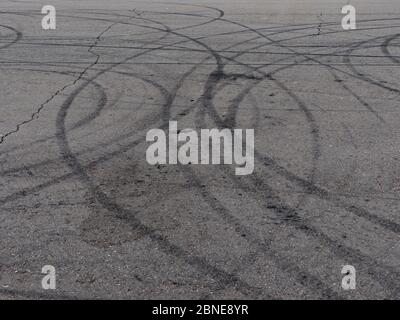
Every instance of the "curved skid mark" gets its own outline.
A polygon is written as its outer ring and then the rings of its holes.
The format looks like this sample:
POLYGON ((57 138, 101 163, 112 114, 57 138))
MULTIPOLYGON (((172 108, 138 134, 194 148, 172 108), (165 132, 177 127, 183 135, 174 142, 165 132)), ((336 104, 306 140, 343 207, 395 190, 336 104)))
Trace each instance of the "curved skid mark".
POLYGON ((210 275, 216 279, 221 287, 228 285, 232 286, 246 295, 256 297, 260 295, 265 297, 265 293, 261 289, 253 287, 244 282, 235 276, 229 273, 211 265, 203 258, 193 256, 181 248, 169 242, 169 240, 150 227, 143 224, 135 217, 135 213, 125 209, 113 202, 103 192, 99 191, 88 176, 76 157, 70 149, 66 135, 65 122, 68 110, 75 98, 87 85, 82 85, 74 91, 61 107, 57 117, 57 140, 63 159, 71 169, 74 175, 78 177, 86 186, 89 190, 91 194, 103 207, 117 215, 116 218, 122 219, 127 222, 134 230, 147 236, 159 246, 165 252, 183 260, 188 264, 210 275))
MULTIPOLYGON (((135 229, 139 232, 142 232, 155 242, 166 252, 183 260, 188 264, 205 271, 212 276, 217 279, 221 288, 227 285, 232 286, 247 295, 253 295, 255 291, 258 297, 261 294, 267 296, 262 289, 252 287, 235 276, 208 264, 204 258, 194 257, 190 255, 182 249, 172 244, 163 236, 158 234, 156 230, 144 225, 135 218, 134 214, 120 207, 114 203, 103 193, 97 190, 75 156, 70 149, 67 141, 65 125, 65 119, 67 115, 68 109, 77 95, 85 88, 87 84, 83 84, 72 93, 62 106, 57 117, 57 139, 63 159, 70 167, 73 171, 89 189, 98 202, 107 209, 117 214, 119 218, 122 218, 130 223, 131 227, 135 229)), ((108 70, 103 70, 94 77, 95 78, 104 73, 108 70)), ((123 64, 123 61, 115 64, 116 65, 123 64)), ((172 30, 168 32, 174 33, 172 30)))
POLYGON ((0 27, 2 27, 10 30, 14 32, 16 36, 10 43, 6 43, 5 45, 1 46, 0 45, 0 49, 4 49, 9 47, 15 44, 21 40, 23 35, 21 34, 23 33, 14 28, 10 26, 0 24, 0 27))
MULTIPOLYGON (((71 154, 73 153, 69 149, 67 139, 65 135, 65 127, 64 130, 60 129, 57 135, 61 149, 63 150, 65 159, 72 169, 81 175, 83 180, 90 185, 90 178, 85 176, 85 174, 76 157, 71 154)), ((222 71, 223 67, 221 56, 217 53, 211 50, 211 48, 207 47, 200 42, 196 42, 196 43, 205 47, 216 60, 218 65, 216 72, 212 73, 209 78, 210 86, 205 89, 208 93, 204 101, 208 101, 208 102, 213 100, 213 90, 212 86, 217 84, 224 76, 222 71)), ((108 200, 102 202, 101 200, 104 195, 101 194, 97 196, 100 198, 99 202, 112 211, 117 212, 123 212, 125 211, 114 204, 110 204, 108 200)), ((65 120, 66 112, 60 110, 58 123, 60 127, 64 124, 60 124, 60 119, 65 120)), ((155 235, 152 239, 158 243, 160 240, 163 244, 165 239, 158 235, 155 235)), ((231 113, 231 121, 234 121, 237 110, 235 112, 235 108, 232 108, 231 113)), ((169 111, 165 111, 163 118, 165 122, 168 119, 169 111)), ((150 232, 157 232, 154 230, 150 230, 146 229, 145 231, 150 232)), ((167 246, 166 251, 171 251, 171 247, 167 246)), ((133 225, 141 222, 135 221, 134 220, 133 225)), ((188 41, 192 41, 194 40, 188 37, 188 41)), ((175 247, 172 251, 176 253, 175 247)), ((248 90, 248 91, 244 96, 252 90, 248 90)), ((224 275, 218 274, 218 276, 226 276, 224 275)), ((183 253, 182 258, 185 258, 183 253)), ((175 35, 183 36, 179 34, 175 35)), ((125 212, 127 214, 129 212, 125 212)))

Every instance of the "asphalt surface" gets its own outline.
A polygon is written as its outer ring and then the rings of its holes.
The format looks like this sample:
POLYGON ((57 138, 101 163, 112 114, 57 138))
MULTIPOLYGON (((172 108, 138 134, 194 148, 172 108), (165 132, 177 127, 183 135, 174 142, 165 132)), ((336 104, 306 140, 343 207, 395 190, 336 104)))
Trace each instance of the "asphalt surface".
POLYGON ((57 30, 41 30, 41 5, 33 1, 0 1, 0 299, 92 298, 139 299, 400 299, 400 150, 399 130, 400 4, 397 0, 369 1, 350 1, 357 9, 357 30, 343 31, 341 9, 348 1, 287 0, 205 1, 195 0, 172 3, 165 1, 51 1, 57 10, 57 30), (234 165, 201 166, 181 165, 150 166, 146 161, 146 131, 155 128, 165 128, 170 120, 177 120, 180 128, 255 128, 255 172, 242 178, 234 174, 234 165), (41 288, 41 269, 45 264, 56 267, 57 289, 49 292, 41 288), (343 264, 356 267, 357 290, 344 291, 341 286, 343 264))

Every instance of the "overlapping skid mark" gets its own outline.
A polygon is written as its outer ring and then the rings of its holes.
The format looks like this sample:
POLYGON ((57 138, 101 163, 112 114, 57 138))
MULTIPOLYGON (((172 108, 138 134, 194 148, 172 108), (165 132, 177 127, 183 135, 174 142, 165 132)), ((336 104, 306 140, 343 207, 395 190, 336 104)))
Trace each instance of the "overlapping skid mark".
POLYGON ((4 25, 0 25, 0 28, 4 28, 10 30, 15 34, 15 38, 10 41, 11 42, 5 43, 6 44, 0 46, 0 49, 4 49, 9 47, 13 45, 22 39, 22 32, 10 26, 4 25))
MULTIPOLYGON (((138 77, 138 75, 130 74, 126 72, 110 71, 107 72, 111 72, 121 74, 127 76, 134 76, 138 77)), ((182 77, 182 81, 184 79, 193 72, 196 68, 197 67, 193 67, 186 75, 182 77)), ((15 168, 8 171, 4 171, 3 173, 5 174, 14 172, 18 171, 18 168, 15 168)), ((46 139, 46 140, 40 139, 37 142, 39 143, 47 140, 47 139, 51 139, 53 137, 44 138, 46 139)), ((48 163, 47 161, 46 162, 37 164, 34 166, 44 165, 48 163)), ((7 153, 12 151, 16 149, 14 148, 12 148, 6 151, 7 153)), ((141 80, 149 82, 149 80, 142 78, 141 79, 141 80)), ((117 141, 115 140, 110 140, 111 143, 117 141)), ((246 42, 248 41, 243 41, 245 42, 241 42, 240 45, 246 42)), ((155 85, 154 81, 153 83, 152 81, 152 85, 155 85)), ((125 135, 121 137, 123 138, 127 136, 125 135)), ((58 159, 54 159, 55 162, 58 159)), ((234 47, 236 45, 235 43, 234 47)), ((23 146, 24 145, 20 146, 23 147, 23 146)), ((181 40, 180 43, 182 42, 181 40)))
MULTIPOLYGON (((99 116, 102 110, 107 103, 107 96, 105 90, 105 88, 95 81, 90 82, 98 92, 99 94, 98 102, 95 109, 83 119, 80 120, 73 124, 67 131, 72 131, 88 124, 94 119, 99 116)), ((56 74, 70 77, 76 79, 76 73, 72 72, 48 70, 33 69, 25 68, 23 70, 15 68, 8 68, 8 70, 18 71, 25 72, 34 72, 46 74, 56 74)), ((54 136, 48 136, 50 137, 41 138, 32 143, 29 144, 30 147, 38 143, 42 143, 54 138, 54 136)), ((9 171, 0 172, 2 174, 7 174, 13 172, 18 172, 19 168, 16 168, 9 171)), ((16 150, 19 147, 14 147, 7 150, 6 153, 16 150)), ((86 81, 87 79, 86 77, 82 76, 81 80, 86 81)), ((44 165, 48 163, 47 161, 39 165, 44 165)))
MULTIPOLYGON (((369 257, 364 257, 357 252, 350 249, 348 249, 347 255, 344 256, 349 256, 349 251, 352 252, 351 256, 359 256, 359 260, 364 261, 362 260, 369 257)), ((221 121, 220 119, 215 117, 216 113, 214 109, 213 114, 213 118, 216 124, 217 123, 221 128, 221 121)), ((334 248, 339 246, 332 241, 327 239, 329 239, 330 238, 325 237, 325 240, 328 240, 330 247, 334 248)), ((308 223, 304 223, 299 226, 301 231, 301 229, 306 230, 307 228, 308 223)), ((207 110, 211 107, 209 102, 213 100, 209 98, 207 101, 207 107, 206 105, 207 110)), ((210 82, 214 81, 213 86, 214 84, 216 88, 216 83, 219 82, 211 78, 212 79, 209 78, 210 82)), ((217 74, 221 74, 221 68, 217 68, 216 73, 217 74)), ((205 92, 210 91, 210 86, 204 86, 206 87, 205 92)), ((336 250, 336 253, 341 253, 343 256, 343 254, 342 250, 336 250)), ((313 236, 317 236, 316 230, 313 230, 313 236)), ((389 282, 385 281, 385 285, 392 284, 389 282)), ((284 208, 281 204, 278 206, 280 209, 284 208)), ((321 239, 322 234, 320 234, 317 238, 321 239)), ((392 289, 396 289, 396 284, 394 287, 390 286, 392 289)), ((398 276, 396 279, 396 276, 394 280, 398 280, 398 276)), ((385 275, 388 275, 387 271, 385 275)), ((215 74, 213 76, 215 79, 215 74)))
MULTIPOLYGON (((68 109, 76 96, 85 86, 83 85, 74 92, 62 107, 59 113, 57 121, 57 126, 58 130, 57 135, 58 142, 64 159, 90 190, 95 199, 107 209, 116 213, 118 217, 123 218, 130 223, 132 227, 145 234, 158 244, 165 251, 181 258, 187 263, 206 272, 219 280, 219 285, 222 287, 228 284, 237 286, 244 294, 252 295, 255 292, 266 294, 258 289, 250 286, 234 276, 224 271, 209 265, 205 258, 196 257, 192 257, 182 249, 171 243, 163 236, 158 234, 157 231, 142 224, 132 213, 125 210, 112 201, 103 193, 96 189, 91 180, 70 149, 67 141, 64 123, 68 109)), ((110 67, 100 72, 102 74, 114 67, 110 67)))
MULTIPOLYGON (((390 228, 390 227, 394 227, 392 229, 392 231, 397 229, 393 229, 396 228, 395 225, 391 224, 386 221, 380 221, 377 223, 381 223, 379 224, 384 225, 390 228)), ((375 222, 377 221, 376 217, 371 217, 374 219, 370 219, 375 222)))
MULTIPOLYGON (((335 296, 331 291, 329 295, 332 296, 332 295, 335 296)), ((170 117, 166 117, 166 120, 170 119, 168 118, 170 117)), ((330 291, 328 288, 326 291, 330 291)))
MULTIPOLYGON (((98 21, 110 22, 112 24, 105 29, 95 40, 94 44, 90 45, 88 51, 96 56, 96 60, 82 71, 78 77, 70 84, 67 85, 59 90, 49 98, 46 102, 42 104, 37 112, 32 116, 33 118, 26 121, 22 124, 30 123, 44 107, 47 104, 57 95, 64 91, 65 89, 75 85, 88 70, 94 68, 99 62, 99 56, 91 51, 96 46, 97 48, 101 37, 114 26, 118 24, 125 25, 132 25, 140 27, 149 28, 156 30, 155 32, 168 31, 163 33, 162 37, 152 42, 148 42, 145 44, 147 45, 156 44, 160 42, 170 35, 171 33, 167 26, 159 22, 149 19, 145 19, 140 17, 127 15, 103 13, 101 14, 109 16, 111 15, 117 17, 128 18, 128 20, 122 21, 89 17, 62 15, 59 16, 80 19, 88 19, 98 21), (145 26, 129 22, 129 20, 134 18, 157 24, 166 29, 164 30, 157 28, 152 28, 147 25, 145 26)), ((213 22, 219 19, 223 16, 223 12, 217 10, 218 16, 210 19, 208 16, 196 15, 197 17, 206 18, 209 20, 200 24, 196 24, 192 26, 188 26, 177 28, 181 30, 205 25, 213 22)), ((175 44, 170 44, 166 45, 162 45, 155 48, 144 48, 147 53, 162 49, 173 45, 175 44)), ((16 130, 3 137, 3 139, 7 136, 18 131, 21 124, 17 126, 16 130)), ((174 43, 176 44, 182 44, 190 40, 184 40, 174 43)), ((146 45, 141 46, 135 49, 140 49, 146 45)), ((9 152, 16 148, 12 148, 9 152)), ((64 47, 64 44, 59 45, 64 47)), ((96 13, 98 16, 100 13, 96 13)), ((42 139, 40 139, 41 143, 42 139)))
POLYGON ((14 129, 1 135, 0 138, 0 145, 5 141, 5 139, 14 134, 18 133, 21 128, 26 125, 38 118, 43 109, 62 93, 69 88, 73 87, 79 82, 89 69, 90 69, 99 63, 100 55, 92 51, 93 49, 98 43, 103 35, 107 32, 114 26, 120 22, 114 22, 106 27, 95 39, 93 44, 89 47, 88 52, 95 56, 95 60, 81 71, 79 75, 71 82, 66 84, 55 92, 45 101, 31 114, 29 118, 17 124, 14 129))
MULTIPOLYGON (((103 94, 100 98, 100 101, 98 105, 98 109, 96 110, 89 116, 75 124, 75 126, 78 126, 86 124, 89 121, 93 119, 97 116, 104 105, 105 105, 107 101, 105 96, 103 94)), ((87 81, 88 85, 90 83, 95 83, 94 80, 92 81, 87 81)), ((49 187, 50 183, 46 183, 49 187)), ((83 74, 80 75, 82 75, 81 78, 83 78, 83 74)), ((58 179, 56 180, 60 180, 62 179, 58 179)), ((24 193, 25 192, 21 193, 24 194, 24 193)), ((34 188, 37 189, 39 188, 34 188)))
MULTIPOLYGON (((214 119, 215 123, 220 124, 221 124, 221 120, 219 119, 215 119, 215 116, 214 119)), ((211 108, 210 107, 210 103, 207 104, 207 109, 211 108)), ((280 210, 283 208, 282 205, 277 206, 281 209, 280 210)), ((215 113, 217 112, 213 111, 213 115, 217 114, 215 113)), ((302 227, 307 225, 305 224, 303 225, 302 226, 302 227)), ((206 92, 208 89, 207 87, 206 92)), ((209 101, 212 99, 208 100, 209 101)), ((221 125, 220 126, 221 128, 221 125)))
MULTIPOLYGON (((285 262, 279 261, 279 266, 285 271, 290 273, 301 283, 319 292, 324 296, 328 297, 338 297, 331 289, 325 287, 323 283, 316 278, 304 271, 286 259, 285 262)), ((243 226, 220 204, 216 205, 215 202, 218 202, 210 195, 207 197, 205 193, 208 192, 205 190, 200 193, 217 213, 228 223, 235 226, 236 231, 241 234, 252 234, 247 228, 243 226)), ((213 92, 213 86, 217 84, 217 82, 225 76, 222 73, 223 67, 221 63, 217 66, 217 70, 212 73, 208 78, 208 82, 205 86, 205 93, 203 94, 202 105, 207 104, 208 109, 214 96, 213 92)), ((257 250, 266 251, 270 253, 273 251, 268 250, 268 244, 258 240, 252 243, 252 245, 256 244, 257 250)), ((191 182, 196 181, 196 186, 201 190, 201 184, 195 176, 191 174, 187 174, 191 182)), ((249 78, 245 75, 241 76, 245 78, 249 78)), ((167 122, 170 117, 167 117, 166 120, 167 122)), ((239 74, 234 76, 240 76, 239 74)), ((220 124, 223 121, 219 121, 220 124)))
MULTIPOLYGON (((253 37, 252 39, 246 40, 237 44, 237 45, 247 43, 245 42, 249 42, 255 39, 253 37)), ((209 37, 207 36, 205 37, 201 37, 197 38, 198 40, 203 39, 209 37)), ((12 148, 6 151, 5 152, 13 151, 16 148, 12 148)), ((274 34, 280 33, 279 30, 278 32, 274 32, 274 34)), ((106 21, 112 22, 114 21, 108 20, 106 21)), ((262 47, 260 46, 255 47, 257 48, 262 47)), ((161 48, 164 50, 165 50, 165 47, 161 48)), ((172 46, 174 45, 170 45, 168 46, 172 46)), ((186 42, 186 40, 183 41, 186 42)), ((73 66, 70 67, 73 68, 73 66)), ((181 43, 183 42, 178 42, 181 43)), ((48 65, 51 66, 53 65, 48 65)), ((285 30, 284 32, 286 32, 285 30)), ((261 45, 263 46, 265 45, 261 45)), ((285 57, 284 59, 286 59, 285 57)), ((41 141, 40 139, 39 141, 41 141)), ((236 44, 235 45, 236 47, 236 44)))
MULTIPOLYGON (((107 71, 121 74, 129 76, 133 76, 134 74, 125 73, 121 72, 113 71, 107 71)), ((49 138, 40 139, 37 141, 38 143, 43 142, 48 140, 46 139, 50 139, 53 137, 47 137, 49 138)), ((155 85, 155 83, 147 79, 141 78, 141 80, 145 81, 152 84, 153 85, 155 85)), ((15 172, 19 169, 16 168, 9 171, 4 172, 2 172, 6 174, 8 173, 15 172)), ((168 34, 168 32, 166 32, 165 35, 158 40, 154 41, 155 43, 165 38, 168 34)), ((45 163, 40 163, 36 165, 48 164, 48 161, 43 162, 45 163)), ((15 150, 15 148, 14 148, 7 150, 7 152, 9 152, 15 150)), ((153 50, 152 48, 145 52, 149 52, 153 50)), ((183 40, 185 41, 181 41, 178 43, 181 43, 188 40, 183 40)), ((190 72, 186 75, 188 75, 192 72, 190 72)), ((185 78, 186 76, 182 77, 185 78)), ((212 21, 214 20, 213 18, 212 21)), ((162 46, 163 47, 166 45, 162 46)), ((193 68, 192 70, 194 70, 193 68)), ((55 160, 57 160, 56 158, 55 160)))
MULTIPOLYGON (((82 80, 89 69, 94 69, 99 62, 100 55, 93 54, 96 56, 96 60, 82 71, 79 71, 78 76, 74 78, 74 80, 70 82, 62 88, 58 90, 47 99, 39 108, 32 117, 23 123, 23 124, 31 122, 34 118, 38 116, 42 109, 58 95, 64 92, 67 88, 72 87, 77 84, 81 80, 82 80)), ((89 47, 88 51, 90 52, 99 42, 102 35, 115 25, 117 24, 117 22, 109 20, 112 24, 106 28, 106 30, 101 33, 97 38, 94 44, 89 47)), ((51 137, 41 138, 34 142, 34 144, 39 143, 45 142, 51 139, 54 139, 54 136, 49 136, 51 137)), ((25 146, 23 144, 18 147, 12 147, 4 151, 3 154, 11 152, 25 146)), ((163 40, 168 37, 168 33, 164 33, 160 38, 153 42, 156 43, 163 40)), ((72 128, 70 130, 76 129, 76 127, 80 127, 82 124, 86 124, 84 119, 82 121, 72 128)), ((45 71, 48 73, 64 74, 62 72, 54 71, 45 71)), ((15 130, 9 134, 15 133, 19 130, 20 124, 15 130)), ((31 142, 28 146, 32 146, 31 142)), ((50 68, 53 65, 49 65, 50 68)), ((69 67, 73 69, 73 66, 69 67)), ((25 68, 24 70, 29 70, 25 68)), ((34 69, 30 71, 35 71, 34 69)))
MULTIPOLYGON (((162 91, 166 91, 162 87, 153 81, 147 79, 139 75, 135 75, 134 73, 123 72, 119 71, 115 71, 111 70, 112 68, 105 73, 109 73, 111 72, 127 76, 131 76, 136 77, 142 80, 151 84, 152 85, 162 89, 162 91)), ((99 147, 104 146, 108 144, 113 143, 118 141, 118 139, 124 139, 128 137, 130 133, 121 136, 116 139, 113 139, 109 141, 106 141, 104 144, 96 146, 99 147)), ((133 57, 139 56, 148 52, 150 52, 154 50, 157 50, 157 48, 153 49, 149 49, 142 53, 136 55, 133 57)), ((18 171, 18 167, 9 171, 2 172, 5 174, 14 172, 18 171)), ((154 41, 155 43, 160 40, 165 38, 168 34, 168 32, 163 32, 166 34, 160 39, 154 41)), ((37 166, 49 164, 46 160, 44 163, 41 163, 37 164, 37 166)), ((192 71, 189 71, 182 79, 186 78, 192 71)), ((161 45, 163 46, 159 46, 159 48, 162 48, 169 45, 161 45)), ((181 43, 188 40, 183 40, 185 41, 179 41, 179 43, 181 43)), ((158 120, 158 117, 157 119, 153 119, 152 121, 158 120)), ((14 197, 9 198, 8 196, 9 199, 14 199, 14 197)), ((9 201, 10 200, 4 199, 5 201, 9 201)), ((39 143, 42 140, 38 140, 39 143)), ((54 159, 55 161, 59 159, 54 159)), ((49 139, 51 138, 53 137, 49 137, 49 139)), ((14 150, 10 150, 8 151, 12 151, 14 150)), ((130 59, 125 59, 128 60, 130 59)), ((189 111, 190 107, 188 110, 189 111)))
MULTIPOLYGON (((12 149, 10 150, 6 151, 8 152, 14 150, 12 149)), ((182 41, 178 42, 181 43, 182 43, 182 41)), ((183 40, 186 41, 188 40, 183 40)), ((40 139, 39 141, 41 141, 40 139)), ((214 20, 214 19, 213 18, 213 20, 214 20)), ((202 36, 202 38, 203 38, 203 37, 202 36)), ((113 70, 113 72, 114 72, 114 71, 113 70)))
POLYGON ((379 40, 384 41, 380 45, 381 49, 386 57, 391 57, 392 61, 394 57, 387 56, 387 50, 385 50, 385 46, 389 43, 387 41, 393 38, 392 34, 388 36, 386 35, 377 37, 363 41, 352 46, 347 50, 346 54, 343 59, 346 64, 351 71, 355 78, 359 79, 365 82, 370 85, 378 87, 388 91, 392 93, 400 93, 400 89, 393 87, 372 78, 359 71, 355 65, 351 61, 351 53, 357 50, 363 49, 366 44, 374 43, 379 40))
MULTIPOLYGON (((275 72, 273 73, 276 73, 283 69, 285 69, 285 67, 283 68, 279 70, 279 69, 275 72)), ((313 128, 312 132, 313 131, 315 132, 317 129, 318 128, 313 128)), ((229 58, 229 60, 234 60, 231 58, 229 58)), ((248 89, 246 89, 246 91, 251 91, 248 89)), ((270 76, 271 76, 271 72, 270 74, 267 75, 270 76)), ((312 118, 311 120, 310 118, 311 122, 313 122, 312 118)), ((225 57, 224 57, 225 59, 227 58, 225 57)), ((256 68, 251 68, 254 69, 256 68)), ((234 110, 236 109, 235 107, 234 110)), ((257 69, 259 69, 258 67, 257 69)), ((262 80, 261 78, 260 80, 262 80)), ((311 114, 310 116, 312 116, 311 114)))
POLYGON ((400 37, 400 34, 396 34, 389 37, 383 42, 381 46, 381 50, 385 55, 386 56, 394 62, 398 64, 400 63, 400 59, 398 57, 394 57, 390 52, 389 49, 391 42, 400 37))
POLYGON ((393 41, 399 37, 398 33, 385 36, 376 37, 353 46, 347 51, 345 57, 343 59, 349 69, 362 80, 367 83, 373 86, 377 87, 394 94, 398 97, 400 93, 400 89, 392 86, 389 86, 386 81, 375 79, 371 76, 365 74, 365 72, 360 71, 351 60, 352 53, 357 50, 365 49, 372 43, 378 43, 374 47, 379 46, 384 56, 396 64, 399 64, 400 62, 399 58, 394 56, 390 53, 388 48, 392 41, 393 41), (382 42, 378 42, 379 40, 382 42))
MULTIPOLYGON (((180 249, 172 245, 168 245, 164 240, 163 237, 157 235, 145 228, 154 240, 163 245, 168 252, 174 253, 174 255, 182 256, 189 264, 193 264, 202 269, 204 269, 209 273, 221 281, 221 285, 223 286, 225 282, 233 282, 240 286, 243 291, 248 294, 259 291, 255 288, 251 288, 250 293, 248 289, 249 286, 244 283, 242 283, 240 279, 236 279, 235 276, 227 274, 227 273, 214 267, 210 266, 201 258, 189 258, 189 256, 180 249)), ((58 125, 59 131, 56 137, 60 139, 65 135, 65 130, 64 123, 60 123, 60 119, 64 118, 66 114, 66 110, 62 109, 59 114, 59 118, 58 125)), ((86 87, 87 84, 84 84, 75 91, 70 97, 65 105, 72 102, 75 97, 74 94, 86 87)), ((115 212, 114 205, 107 203, 102 203, 108 206, 108 209, 113 208, 115 212)), ((75 157, 70 154, 66 158, 66 160, 70 160, 75 157)), ((103 74, 109 70, 104 70, 101 72, 103 74)), ((59 141, 61 145, 63 145, 63 141, 59 141)), ((66 152, 69 150, 62 149, 66 152)), ((63 147, 67 148, 67 145, 63 147)))
MULTIPOLYGON (((393 222, 382 219, 369 213, 362 209, 354 210, 353 208, 349 210, 357 215, 364 216, 371 220, 375 223, 377 223, 386 228, 394 232, 399 232, 399 226, 393 222)), ((285 173, 286 170, 279 166, 273 167, 278 173, 283 174, 283 176, 287 178, 291 177, 292 182, 301 182, 302 180, 301 186, 304 187, 308 184, 308 185, 313 187, 313 189, 318 190, 317 196, 321 197, 325 193, 327 193, 327 191, 317 187, 311 182, 301 178, 302 177, 297 177, 297 179, 292 179, 296 176, 289 172, 285 173)), ((306 113, 306 107, 304 103, 292 92, 288 91, 286 87, 282 87, 283 84, 278 82, 275 80, 276 83, 293 98, 293 99, 306 113)), ((274 164, 277 165, 273 160, 265 156, 259 155, 256 151, 257 158, 263 161, 259 161, 268 165, 274 164)), ((342 70, 332 67, 324 63, 319 63, 324 67, 345 73, 342 70)), ((366 80, 360 76, 346 73, 350 76, 359 79, 361 79, 366 80)), ((271 74, 262 73, 266 78, 270 78, 271 74)), ((287 67, 283 67, 279 69, 274 71, 273 74, 274 74, 287 67)), ((313 127, 311 132, 316 133, 317 128, 313 127)), ((309 117, 311 124, 316 122, 309 117)), ((254 70, 255 68, 251 66, 247 66, 254 70)), ((246 66, 246 64, 240 63, 241 65, 246 66)), ((301 55, 306 57, 306 53, 301 55)), ((308 113, 308 115, 312 117, 312 114, 308 113)), ((307 187, 309 193, 310 192, 309 187, 307 187)), ((398 90, 392 88, 390 90, 398 90)), ((237 60, 228 58, 230 60, 237 60)), ((304 58, 308 60, 308 57, 304 58)), ((325 200, 328 197, 324 197, 325 200)))

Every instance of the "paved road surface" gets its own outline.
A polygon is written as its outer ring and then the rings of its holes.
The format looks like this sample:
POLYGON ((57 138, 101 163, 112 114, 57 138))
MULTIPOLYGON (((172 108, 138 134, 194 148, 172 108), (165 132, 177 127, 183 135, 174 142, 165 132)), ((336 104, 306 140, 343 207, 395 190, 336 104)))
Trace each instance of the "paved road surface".
POLYGON ((393 0, 351 2, 357 9, 357 31, 343 31, 341 8, 347 1, 288 0, 204 1, 137 1, 117 0, 49 1, 57 8, 57 30, 41 30, 41 7, 37 2, 2 0, 0 6, 0 299, 26 298, 213 299, 369 299, 400 299, 400 127, 400 2, 393 0), (165 128, 169 120, 177 120, 180 128, 255 128, 255 174, 240 177, 234 174, 234 166, 184 166, 180 165, 150 166, 146 161, 146 131, 155 128, 165 128), (57 273, 57 291, 44 291, 41 287, 41 267, 53 264, 57 273), (341 289, 342 265, 353 265, 357 272, 357 290, 345 291, 341 289))

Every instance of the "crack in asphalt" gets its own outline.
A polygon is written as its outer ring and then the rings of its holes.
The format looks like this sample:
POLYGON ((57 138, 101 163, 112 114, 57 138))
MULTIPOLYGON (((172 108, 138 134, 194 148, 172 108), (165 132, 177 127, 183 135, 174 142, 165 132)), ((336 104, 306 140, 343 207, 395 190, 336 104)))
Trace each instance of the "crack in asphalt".
POLYGON ((318 26, 317 27, 317 32, 318 30, 317 34, 314 35, 317 36, 321 35, 322 27, 324 23, 324 21, 322 19, 322 11, 319 16, 318 14, 318 17, 317 17, 320 22, 318 26))
POLYGON ((104 30, 95 38, 95 42, 89 47, 88 52, 96 56, 95 61, 88 66, 79 74, 77 78, 54 93, 44 102, 43 102, 31 116, 30 118, 21 122, 16 125, 15 129, 4 134, 0 134, 0 144, 4 143, 5 139, 10 136, 19 132, 20 128, 25 125, 30 123, 36 119, 38 119, 41 112, 48 104, 67 89, 76 85, 83 77, 88 70, 97 65, 100 59, 100 55, 92 51, 97 45, 101 41, 101 37, 107 32, 114 26, 120 22, 115 22, 110 25, 104 30))

